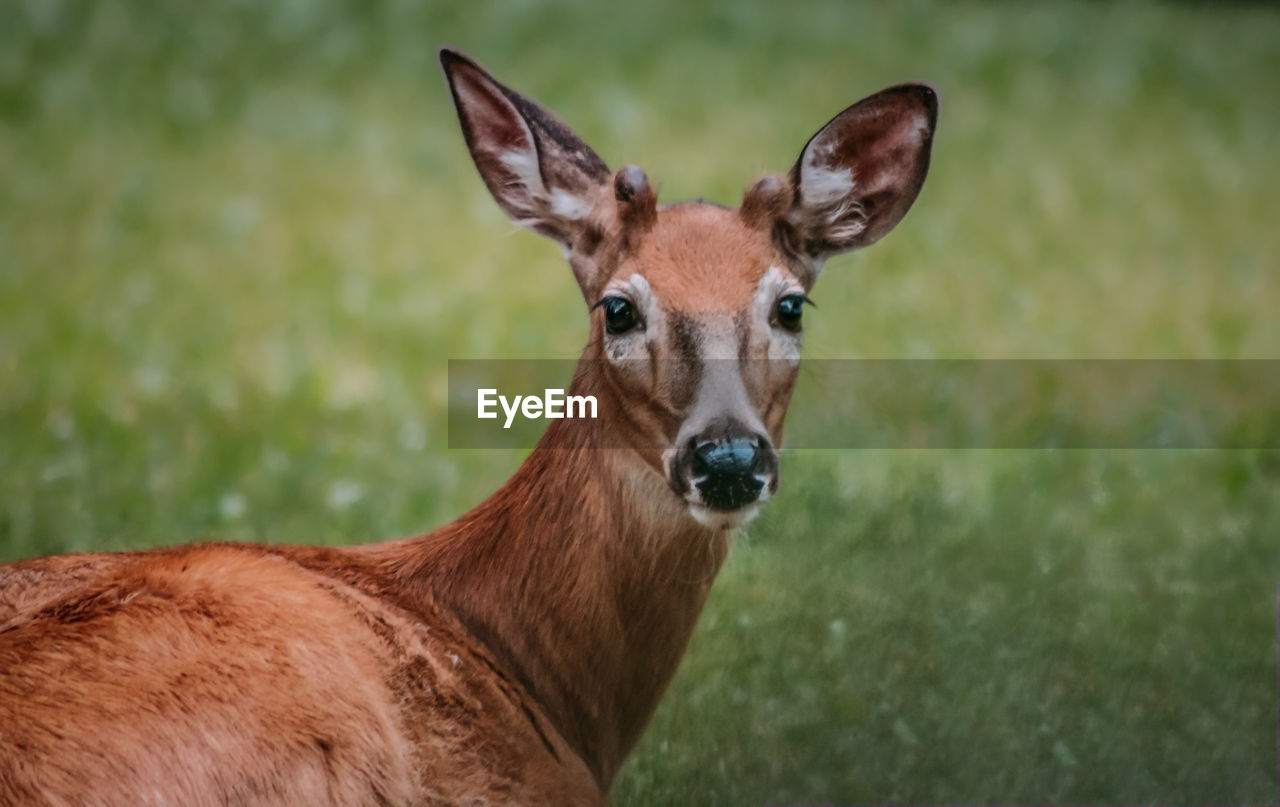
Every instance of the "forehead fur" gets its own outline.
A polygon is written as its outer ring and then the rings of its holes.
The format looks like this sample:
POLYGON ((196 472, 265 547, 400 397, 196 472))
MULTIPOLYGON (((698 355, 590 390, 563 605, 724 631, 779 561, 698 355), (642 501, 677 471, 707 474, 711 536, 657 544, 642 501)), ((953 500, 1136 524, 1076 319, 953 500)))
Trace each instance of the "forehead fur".
POLYGON ((638 273, 644 276, 656 298, 664 308, 691 312, 745 309, 750 306, 761 278, 771 265, 784 265, 768 234, 745 225, 736 211, 700 202, 689 202, 660 211, 655 225, 619 269, 618 277, 638 273))

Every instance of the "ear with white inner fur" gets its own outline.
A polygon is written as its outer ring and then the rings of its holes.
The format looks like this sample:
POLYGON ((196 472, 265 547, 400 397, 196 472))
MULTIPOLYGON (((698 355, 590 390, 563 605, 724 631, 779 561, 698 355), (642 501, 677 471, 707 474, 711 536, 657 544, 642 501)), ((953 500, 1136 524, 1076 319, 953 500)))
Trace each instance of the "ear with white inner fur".
POLYGON ((569 249, 581 223, 604 194, 612 178, 604 161, 563 122, 532 100, 500 84, 471 58, 456 50, 440 48, 439 61, 449 85, 468 148, 487 187, 504 211, 517 223, 553 239, 569 249))
POLYGON ((926 84, 907 84, 886 89, 842 111, 808 141, 790 175, 794 192, 793 203, 785 218, 792 248, 819 262, 831 255, 871 244, 887 233, 902 219, 918 195, 927 175, 938 107, 936 90, 926 84))

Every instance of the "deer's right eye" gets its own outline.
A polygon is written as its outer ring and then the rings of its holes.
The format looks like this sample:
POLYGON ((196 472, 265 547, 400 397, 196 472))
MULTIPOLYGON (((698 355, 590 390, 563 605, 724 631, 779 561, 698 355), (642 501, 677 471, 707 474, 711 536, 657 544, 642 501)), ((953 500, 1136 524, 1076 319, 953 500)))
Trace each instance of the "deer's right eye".
POLYGON ((632 303, 623 297, 606 297, 596 305, 604 308, 605 324, 607 332, 614 335, 626 332, 635 327, 639 321, 638 315, 632 303))

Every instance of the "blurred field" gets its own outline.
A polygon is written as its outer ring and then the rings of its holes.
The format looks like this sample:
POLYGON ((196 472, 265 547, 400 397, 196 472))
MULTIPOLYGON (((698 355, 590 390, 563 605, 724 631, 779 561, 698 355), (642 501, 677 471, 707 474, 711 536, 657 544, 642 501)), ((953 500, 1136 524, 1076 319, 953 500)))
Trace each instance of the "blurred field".
MULTIPOLYGON (((933 174, 903 227, 868 252, 831 262, 805 323, 810 357, 1274 358, 1280 355, 1280 12, 1260 5, 707 3, 129 3, 8 2, 0 35, 0 560, 57 552, 145 547, 205 538, 350 543, 424 531, 477 503, 521 461, 515 452, 448 452, 443 441, 447 358, 573 357, 587 332, 579 293, 553 244, 512 230, 473 173, 433 59, 437 43, 455 43, 560 112, 612 165, 643 164, 667 201, 697 196, 733 204, 756 173, 787 169, 807 137, 841 107, 891 82, 924 77, 940 85, 943 103, 933 174)), ((1262 803, 1276 796, 1276 587, 1280 577, 1280 452, 813 452, 787 454, 782 494, 737 547, 717 586, 677 680, 613 794, 621 805, 876 802, 1262 803)))

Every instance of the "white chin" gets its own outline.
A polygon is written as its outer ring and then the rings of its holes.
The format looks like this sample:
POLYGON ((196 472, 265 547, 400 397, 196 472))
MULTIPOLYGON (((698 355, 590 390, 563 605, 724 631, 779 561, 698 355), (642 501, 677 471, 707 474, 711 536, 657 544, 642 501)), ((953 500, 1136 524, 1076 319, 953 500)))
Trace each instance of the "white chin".
POLYGON ((713 510, 701 504, 690 503, 690 513, 697 522, 708 528, 720 530, 730 530, 744 526, 758 515, 760 508, 758 503, 751 504, 733 511, 725 511, 713 510))

